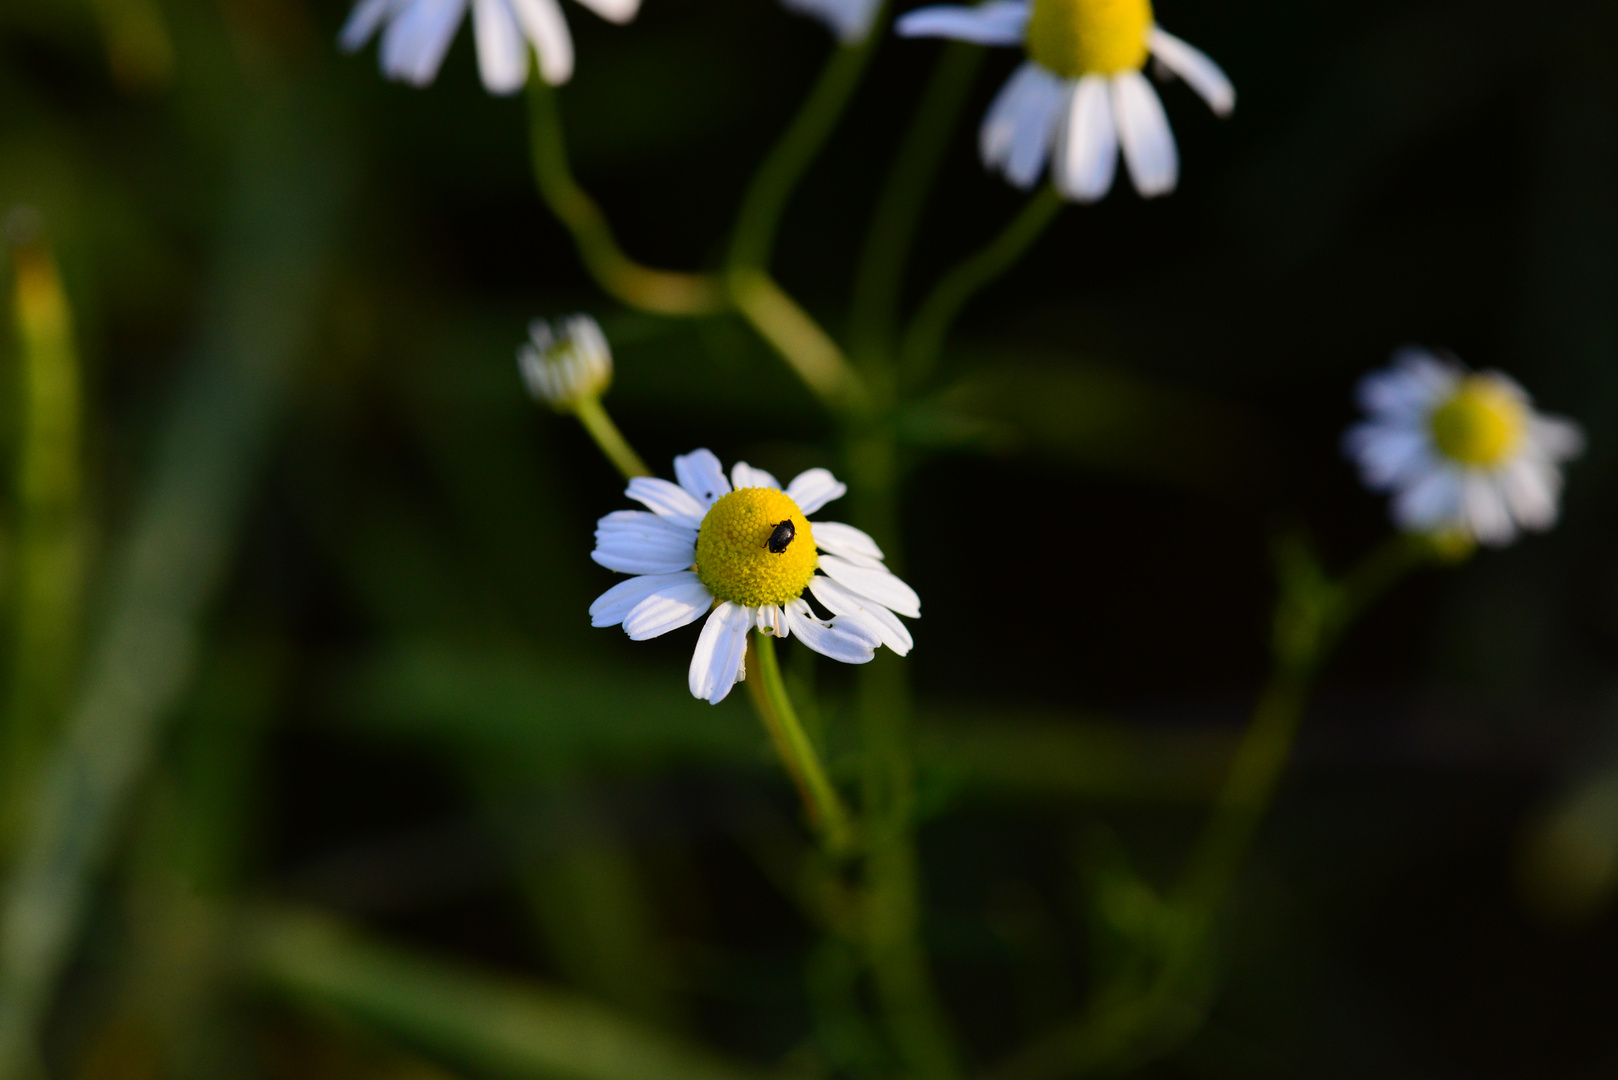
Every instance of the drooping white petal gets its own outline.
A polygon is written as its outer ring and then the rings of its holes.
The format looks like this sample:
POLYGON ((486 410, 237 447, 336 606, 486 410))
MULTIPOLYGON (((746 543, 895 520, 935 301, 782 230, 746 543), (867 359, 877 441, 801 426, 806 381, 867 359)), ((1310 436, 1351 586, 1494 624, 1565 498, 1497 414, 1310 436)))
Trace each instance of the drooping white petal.
POLYGON ((1455 366, 1442 362, 1423 349, 1407 347, 1397 352, 1390 368, 1369 373, 1357 384, 1356 397, 1363 408, 1383 419, 1422 423, 1433 406, 1451 394, 1462 373, 1455 366))
POLYGON ((589 610, 593 627, 606 627, 620 625, 628 614, 643 600, 662 589, 698 581, 695 573, 688 570, 669 574, 636 576, 617 583, 593 602, 589 610))
POLYGON ((711 507, 714 502, 730 492, 731 488, 717 457, 708 449, 698 449, 686 455, 675 457, 674 464, 677 480, 705 509, 711 507))
POLYGON ((1421 473, 1435 466, 1430 437, 1423 426, 1366 422, 1349 429, 1344 438, 1344 452, 1358 463, 1364 483, 1374 490, 1386 490, 1408 483, 1421 473))
POLYGON ((1479 543, 1490 546, 1504 546, 1516 537, 1516 528, 1507 507, 1505 495, 1489 476, 1473 474, 1465 477, 1462 482, 1462 509, 1467 527, 1479 543))
POLYGON ((558 86, 567 82, 571 77, 574 67, 574 51, 571 35, 558 0, 510 0, 517 17, 537 54, 541 78, 549 85, 558 86))
POLYGON ((434 80, 465 12, 467 0, 414 0, 384 29, 379 52, 381 68, 386 76, 417 86, 425 86, 434 80))
POLYGON ((880 548, 870 536, 858 528, 838 522, 816 521, 811 524, 815 543, 820 549, 858 563, 880 564, 884 557, 880 548))
POLYGON ((781 484, 772 474, 764 470, 752 467, 746 463, 739 461, 733 466, 730 479, 735 489, 754 487, 770 488, 781 491, 781 484))
POLYGON ((384 21, 397 8, 397 0, 358 0, 341 30, 338 37, 339 47, 346 52, 354 52, 363 47, 375 34, 384 21))
POLYGON ((1128 71, 1112 77, 1112 104, 1123 156, 1134 185, 1142 197, 1150 198, 1168 194, 1177 186, 1179 163, 1177 147, 1160 99, 1148 80, 1140 71, 1128 71))
POLYGON ((1463 524, 1461 478, 1447 467, 1438 467, 1395 495, 1392 504, 1393 518, 1403 529, 1419 532, 1430 532, 1463 524))
POLYGON ((1044 169, 1067 95, 1066 82, 1030 60, 1020 66, 997 95, 985 117, 979 136, 980 153, 986 167, 1001 172, 1012 185, 1025 190, 1033 185, 1044 169))
POLYGON ((785 617, 792 630, 805 645, 817 652, 844 663, 859 664, 871 661, 880 640, 864 623, 835 617, 829 621, 822 621, 816 617, 807 602, 800 598, 789 602, 785 607, 785 617))
POLYGON ((1223 117, 1229 115, 1235 107, 1236 93, 1234 86, 1219 65, 1204 53, 1180 39, 1154 26, 1148 37, 1148 46, 1151 53, 1198 94, 1202 97, 1216 115, 1223 117))
POLYGON ((826 25, 842 44, 856 44, 864 40, 869 34, 876 15, 881 6, 881 0, 783 0, 783 6, 790 10, 816 19, 826 25))
POLYGON ((920 617, 919 597, 907 584, 884 568, 862 566, 833 555, 822 555, 819 560, 819 567, 835 581, 857 594, 868 598, 902 615, 914 618, 920 617))
POLYGON ((662 586, 649 595, 627 614, 623 621, 624 629, 631 639, 638 641, 651 639, 694 622, 710 609, 715 599, 693 573, 687 578, 662 586))
POLYGON ((913 647, 913 639, 908 629, 892 611, 881 605, 857 594, 824 575, 816 575, 810 581, 809 590, 823 606, 837 616, 866 622, 882 643, 902 657, 913 647))
POLYGON ((896 21, 895 28, 900 37, 939 37, 985 45, 1018 45, 1023 42, 1030 11, 1029 5, 1021 0, 990 0, 976 6, 939 5, 913 10, 896 21))
POLYGON ((705 623, 698 640, 689 669, 688 684, 692 695, 713 704, 722 701, 739 680, 744 660, 748 633, 754 617, 751 608, 728 602, 722 602, 715 607, 705 623))
POLYGON ((756 627, 760 633, 768 634, 777 637, 789 637, 789 628, 784 618, 781 608, 776 605, 763 605, 756 609, 756 627))
POLYGON ((1058 120, 1053 159, 1053 180, 1064 197, 1079 202, 1094 202, 1104 197, 1112 186, 1116 171, 1118 144, 1108 80, 1101 75, 1086 75, 1070 86, 1066 102, 1066 115, 1058 120))
POLYGON ((641 0, 578 0, 581 4, 602 18, 614 23, 623 24, 633 20, 638 12, 641 0))
POLYGON ((637 477, 630 480, 626 492, 629 497, 641 503, 668 521, 693 529, 699 529, 707 509, 682 487, 660 478, 637 477))
POLYGON ((822 468, 814 468, 798 474, 787 488, 786 493, 806 516, 815 512, 829 502, 841 497, 847 490, 846 485, 837 480, 829 470, 822 468))
POLYGON ((474 36, 480 76, 485 87, 491 94, 506 95, 514 93, 526 83, 528 72, 528 44, 506 0, 472 0, 474 36))
POLYGON ((1523 455, 1505 465, 1498 472, 1497 482, 1509 509, 1516 521, 1526 529, 1537 531, 1546 530, 1556 523, 1558 515, 1558 500, 1561 484, 1559 471, 1555 465, 1523 455))

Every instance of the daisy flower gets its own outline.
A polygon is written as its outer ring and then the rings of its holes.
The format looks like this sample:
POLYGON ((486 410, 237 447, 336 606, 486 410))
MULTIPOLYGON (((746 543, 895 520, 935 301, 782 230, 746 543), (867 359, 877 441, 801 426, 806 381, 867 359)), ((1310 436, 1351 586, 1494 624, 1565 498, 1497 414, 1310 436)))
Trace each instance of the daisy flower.
POLYGON ((1206 55, 1155 25, 1150 0, 989 0, 976 6, 932 6, 910 12, 896 23, 901 36, 947 38, 989 45, 1022 45, 1028 57, 995 98, 980 129, 980 152, 985 164, 1019 188, 1031 188, 1050 161, 1052 180, 1065 198, 1081 202, 1098 201, 1112 189, 1120 149, 1135 187, 1144 198, 1165 195, 1176 187, 1179 169, 1178 150, 1158 95, 1142 72, 1149 58, 1157 60, 1159 70, 1181 77, 1221 117, 1233 111, 1236 91, 1222 70, 1206 55))
POLYGON ((868 35, 876 16, 882 5, 882 0, 782 0, 783 6, 796 13, 814 18, 826 25, 843 45, 851 45, 861 43, 868 35))
POLYGON ((530 340, 518 348, 518 364, 524 382, 532 398, 561 412, 573 411, 583 399, 600 397, 611 384, 613 365, 610 347, 598 323, 590 315, 578 314, 561 321, 559 333, 544 319, 535 319, 529 326, 530 340))
MULTIPOLYGON (((380 65, 386 77, 420 87, 433 82, 470 3, 479 69, 483 84, 491 94, 513 94, 527 83, 530 43, 538 56, 540 75, 549 85, 560 85, 570 79, 574 64, 573 42, 558 0, 358 0, 339 36, 340 47, 349 52, 360 50, 381 30, 380 65)), ((579 0, 597 14, 614 23, 626 23, 635 17, 641 0, 579 0)))
POLYGON ((689 670, 689 687, 694 697, 718 704, 743 677, 748 630, 783 638, 793 635, 814 651, 846 663, 867 663, 881 644, 904 656, 914 641, 897 615, 920 617, 917 593, 885 567, 881 550, 868 534, 849 525, 806 518, 846 492, 846 487, 823 467, 803 472, 784 488, 770 473, 737 462, 727 480, 717 456, 702 448, 674 460, 677 484, 647 476, 631 479, 626 494, 649 509, 617 511, 599 520, 592 560, 610 570, 633 575, 602 594, 589 609, 594 627, 622 626, 633 640, 648 640, 706 617, 689 670), (832 615, 824 619, 810 606, 806 593, 832 615))
POLYGON ((1511 378, 1498 372, 1473 373, 1451 358, 1440 359, 1423 350, 1412 348, 1397 353, 1391 368, 1366 375, 1357 388, 1358 400, 1370 416, 1345 434, 1344 452, 1356 462, 1368 488, 1393 493, 1392 516, 1406 531, 1435 534, 1459 533, 1487 545, 1502 546, 1514 540, 1518 529, 1542 531, 1556 523, 1562 480, 1560 464, 1581 453, 1584 439, 1576 423, 1536 412, 1527 393, 1511 378))

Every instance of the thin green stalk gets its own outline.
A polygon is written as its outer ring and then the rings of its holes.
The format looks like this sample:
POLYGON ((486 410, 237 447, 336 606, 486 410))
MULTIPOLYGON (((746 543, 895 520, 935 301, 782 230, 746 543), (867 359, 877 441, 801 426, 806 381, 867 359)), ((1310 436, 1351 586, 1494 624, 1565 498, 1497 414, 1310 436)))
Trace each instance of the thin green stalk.
POLYGON ((821 835, 825 849, 834 854, 846 853, 851 847, 853 834, 848 812, 826 773, 818 753, 801 724, 786 689, 776 656, 773 637, 754 632, 748 655, 749 674, 755 679, 765 705, 759 712, 785 767, 799 791, 812 824, 821 835))
POLYGON ((905 334, 900 347, 900 370, 905 384, 913 388, 922 385, 934 370, 950 327, 966 302, 1012 267, 1052 222, 1065 203, 1053 185, 1048 185, 1027 202, 1024 207, 996 238, 976 254, 959 263, 939 281, 920 307, 905 334))
POLYGON ((728 276, 731 298, 737 309, 766 341, 773 347, 804 382, 835 412, 861 412, 869 399, 864 385, 837 344, 816 321, 764 271, 740 268, 728 276))
POLYGON ((727 266, 731 270, 762 270, 768 267, 782 213, 798 183, 835 128, 860 81, 881 33, 873 31, 860 43, 838 46, 806 101, 759 168, 744 197, 734 228, 727 266))
POLYGON ((649 267, 628 257, 619 246, 601 208, 576 181, 569 165, 555 90, 538 78, 529 81, 531 159, 536 183, 542 198, 572 235, 586 268, 605 291, 631 307, 657 314, 691 316, 719 313, 728 307, 722 283, 712 275, 666 271, 649 267))
POLYGON ((953 42, 943 49, 888 175, 871 220, 854 279, 850 327, 851 351, 861 363, 888 354, 894 346, 904 273, 916 231, 935 175, 985 52, 980 46, 953 42))
POLYGON ((624 437, 606 411, 599 397, 590 396, 579 399, 572 407, 574 413, 603 453, 627 480, 637 477, 648 477, 654 475, 624 437))
POLYGON ((17 475, 12 682, 3 750, 0 848, 9 849, 37 766, 67 705, 77 652, 84 573, 80 440, 82 402, 80 368, 72 331, 72 312, 54 259, 35 222, 16 218, 14 310, 20 339, 20 439, 17 475))

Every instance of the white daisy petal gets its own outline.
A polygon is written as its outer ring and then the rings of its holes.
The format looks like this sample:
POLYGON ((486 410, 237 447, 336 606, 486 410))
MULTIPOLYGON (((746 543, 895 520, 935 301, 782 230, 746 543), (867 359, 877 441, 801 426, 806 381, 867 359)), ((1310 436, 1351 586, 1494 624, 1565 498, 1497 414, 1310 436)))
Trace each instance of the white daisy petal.
POLYGON ((1159 97, 1145 76, 1138 71, 1130 71, 1112 77, 1112 105, 1124 158, 1135 187, 1142 197, 1151 198, 1171 193, 1177 185, 1179 169, 1178 151, 1159 97))
POLYGON ((660 516, 673 523, 692 529, 698 529, 707 509, 682 487, 665 480, 649 477, 637 477, 630 480, 626 492, 629 497, 643 504, 660 516))
POLYGON ((574 66, 574 51, 571 35, 558 0, 511 0, 514 11, 527 37, 532 43, 538 56, 540 75, 547 84, 558 87, 571 79, 574 66))
POLYGON ((943 5, 921 8, 908 13, 895 22, 896 33, 905 37, 939 37, 985 45, 1022 45, 1031 7, 1022 0, 989 0, 974 7, 943 5))
POLYGON ((1227 116, 1233 111, 1236 101, 1235 88, 1219 65, 1205 54, 1182 40, 1154 26, 1150 32, 1148 42, 1149 51, 1203 99, 1217 116, 1227 116))
POLYGON ((466 9, 466 0, 414 0, 383 31, 380 49, 380 63, 385 76, 417 86, 426 86, 435 78, 466 9))
POLYGON ((1535 415, 1530 422, 1530 439, 1547 458, 1553 461, 1569 460, 1581 455, 1585 446, 1584 435, 1579 425, 1563 418, 1535 415))
POLYGON ((1430 437, 1423 429, 1372 422, 1367 422, 1350 429, 1344 440, 1345 453, 1359 462, 1364 483, 1374 490, 1385 490, 1402 485, 1434 465, 1430 437))
POLYGON ((1498 485, 1513 518, 1526 530, 1543 531, 1554 525, 1558 517, 1558 497, 1561 484, 1560 475, 1554 465, 1524 457, 1508 463, 1497 476, 1498 485))
POLYGON ((744 661, 748 632, 754 617, 749 607, 722 601, 713 610, 704 624, 695 649, 689 670, 688 685, 693 696, 713 704, 723 701, 737 681, 744 661))
POLYGON ((758 487, 782 490, 779 481, 767 471, 752 467, 744 462, 737 462, 733 467, 731 473, 731 482, 735 489, 758 487))
POLYGON ((913 645, 913 639, 908 629, 892 611, 882 605, 858 595, 827 576, 817 575, 810 580, 809 589, 816 599, 828 610, 837 616, 866 622, 882 643, 901 656, 907 655, 913 645))
POLYGON ((690 530, 670 523, 654 514, 641 511, 618 511, 601 519, 595 532, 596 546, 591 555, 592 559, 606 568, 625 573, 646 574, 671 573, 689 568, 694 563, 696 534, 690 530))
POLYGON ((589 610, 593 626, 600 628, 620 625, 628 614, 646 598, 663 589, 697 581, 695 573, 688 570, 670 574, 634 576, 618 583, 597 598, 589 610))
MULTIPOLYGON (((623 628, 631 639, 638 641, 651 639, 696 621, 712 607, 714 599, 693 572, 688 577, 662 586, 643 599, 623 620, 623 628)), ((673 578, 683 575, 668 575, 673 578)))
POLYGON ((1507 506, 1504 493, 1490 477, 1471 474, 1462 480, 1462 511, 1467 528, 1479 543, 1491 546, 1504 546, 1515 538, 1516 530, 1507 506))
POLYGON ((756 610, 756 627, 760 633, 768 634, 777 637, 788 637, 789 630, 780 607, 775 605, 763 605, 756 610))
POLYGON ((638 13, 641 0, 579 0, 580 3, 602 18, 614 23, 624 24, 633 20, 638 13))
POLYGON ((829 621, 822 621, 816 617, 807 602, 800 598, 785 605, 785 617, 792 630, 804 644, 816 652, 842 662, 854 664, 866 663, 873 659, 875 649, 881 642, 864 623, 835 617, 829 621))
POLYGON ((485 88, 492 94, 509 95, 522 88, 528 76, 528 44, 506 0, 472 0, 474 36, 480 75, 485 88))
POLYGON ((711 507, 714 502, 730 492, 731 488, 718 459, 711 451, 700 449, 674 459, 675 472, 680 485, 706 508, 711 507))
POLYGON ((870 536, 858 528, 838 522, 818 521, 811 523, 815 543, 820 549, 857 562, 882 561, 884 557, 882 550, 870 536))
POLYGON ((830 29, 842 44, 855 44, 864 40, 869 34, 875 17, 881 6, 881 0, 783 0, 783 6, 794 12, 816 18, 830 29))
POLYGON ((1448 468, 1438 467, 1398 493, 1393 500, 1392 511, 1396 522, 1408 531, 1431 532, 1460 526, 1463 522, 1462 511, 1462 479, 1448 468))
POLYGON ((1053 159, 1053 180, 1064 197, 1079 202, 1095 202, 1110 192, 1116 172, 1118 144, 1108 80, 1104 76, 1088 75, 1071 84, 1066 101, 1066 115, 1058 120, 1053 159))
POLYGON ((841 497, 847 490, 846 485, 838 481, 828 469, 814 468, 801 473, 792 480, 785 493, 794 501, 805 516, 813 513, 829 502, 841 497))
POLYGON ((345 52, 357 51, 370 41, 382 24, 396 7, 396 0, 359 0, 341 30, 338 38, 339 46, 345 52))
POLYGON ((1067 97, 1067 83, 1031 61, 1020 66, 997 95, 986 116, 979 135, 980 154, 986 166, 1002 173, 1011 184, 1025 190, 1035 183, 1045 167, 1067 97))
POLYGON ((881 604, 899 614, 914 618, 920 617, 919 597, 907 584, 884 568, 862 566, 833 555, 822 555, 819 561, 820 568, 835 581, 855 593, 881 604))

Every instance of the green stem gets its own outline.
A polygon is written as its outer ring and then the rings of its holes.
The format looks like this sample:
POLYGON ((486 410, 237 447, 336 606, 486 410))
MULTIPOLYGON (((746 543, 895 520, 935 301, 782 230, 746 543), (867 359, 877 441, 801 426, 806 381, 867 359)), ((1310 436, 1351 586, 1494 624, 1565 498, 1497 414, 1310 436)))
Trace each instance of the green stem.
POLYGON ((781 356, 810 389, 836 412, 858 412, 864 408, 868 397, 865 387, 839 347, 820 325, 764 271, 740 269, 729 273, 730 296, 738 311, 781 356))
POLYGON ((819 833, 828 852, 841 855, 850 849, 853 835, 848 812, 827 775, 819 755, 800 722, 786 689, 776 656, 773 637, 754 632, 748 656, 749 675, 754 675, 764 703, 759 712, 785 767, 799 791, 812 824, 819 833))
POLYGON ((853 354, 861 360, 889 354, 895 338, 905 267, 932 181, 985 53, 980 46, 953 42, 942 51, 888 176, 872 217, 855 275, 850 327, 853 354))
POLYGON ((912 387, 921 386, 932 373, 951 325, 968 300, 1011 268, 1050 224, 1064 204, 1061 196, 1053 186, 1048 185, 1033 197, 999 235, 980 251, 955 266, 932 290, 913 319, 900 345, 900 368, 906 384, 912 387))
POLYGON ((574 413, 600 449, 626 479, 653 476, 652 472, 629 444, 606 411, 599 397, 584 397, 573 406, 574 413))
POLYGON ((727 308, 724 286, 712 275, 658 270, 632 260, 620 248, 600 207, 576 181, 569 167, 555 90, 538 78, 529 81, 530 131, 532 165, 539 194, 571 234, 587 269, 605 291, 631 307, 658 314, 689 316, 719 313, 727 308))
POLYGON ((872 32, 860 43, 839 46, 795 117, 759 168, 744 197, 734 229, 727 265, 730 270, 764 270, 769 263, 782 213, 794 189, 835 128, 863 74, 881 34, 872 32))

